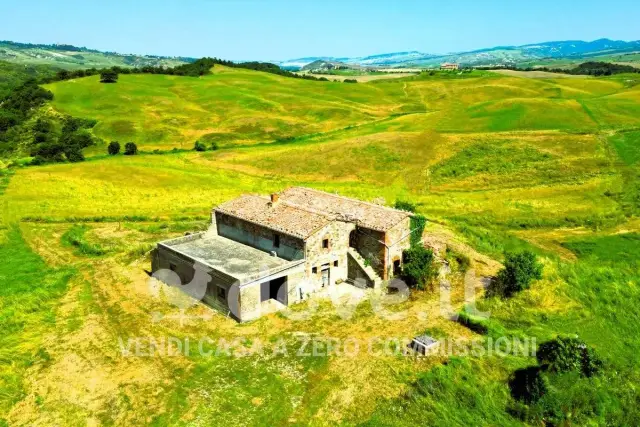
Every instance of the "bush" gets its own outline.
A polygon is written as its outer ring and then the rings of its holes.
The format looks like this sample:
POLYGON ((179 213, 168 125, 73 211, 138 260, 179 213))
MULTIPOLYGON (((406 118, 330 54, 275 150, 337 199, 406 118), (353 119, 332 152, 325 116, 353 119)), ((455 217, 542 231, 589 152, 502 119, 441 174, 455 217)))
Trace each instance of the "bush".
POLYGON ((109 69, 105 69, 107 70, 103 70, 100 74, 100 82, 103 83, 116 83, 118 79, 118 74, 115 70, 109 69))
POLYGON ((215 142, 212 142, 210 146, 210 150, 214 151, 219 149, 219 147, 218 143, 214 141, 215 142))
POLYGON ((347 83, 357 83, 357 80, 355 79, 346 79, 342 82, 347 83))
POLYGON ((203 152, 206 151, 206 147, 205 144, 199 141, 196 141, 194 145, 194 150, 199 152, 203 152))
POLYGON ((583 341, 576 337, 557 337, 559 338, 541 344, 537 350, 536 357, 540 365, 551 371, 560 373, 564 372, 577 371, 581 372, 585 376, 592 376, 599 372, 603 364, 594 351, 587 346, 583 341))
POLYGON ((509 387, 513 398, 528 404, 534 403, 541 399, 548 391, 548 384, 546 379, 542 374, 541 369, 537 366, 533 366, 517 370, 516 370, 509 381, 509 387))
POLYGON ((397 209, 409 212, 415 213, 416 211, 417 205, 411 202, 407 201, 397 200, 394 207, 397 209))
POLYGON ((109 144, 108 149, 108 154, 111 155, 117 155, 120 151, 121 147, 118 141, 113 141, 109 144))
POLYGON ((30 165, 34 166, 38 166, 46 163, 46 159, 42 156, 41 155, 37 155, 31 160, 30 165))
POLYGON ((74 146, 65 153, 67 157, 67 159, 71 162, 81 162, 85 160, 85 158, 80 148, 76 146, 74 146))
POLYGON ((131 142, 127 142, 125 145, 125 149, 124 154, 127 155, 136 155, 138 152, 137 146, 135 143, 131 142))
POLYGON ((434 255, 432 250, 424 248, 422 245, 416 245, 409 249, 404 251, 403 255, 404 261, 402 276, 409 286, 422 290, 426 288, 429 283, 436 275, 436 268, 434 264, 434 255))
POLYGON ((505 268, 500 271, 488 290, 488 295, 495 295, 503 297, 510 297, 521 291, 529 288, 532 281, 541 279, 543 266, 537 261, 536 255, 529 251, 524 251, 519 253, 510 253, 506 255, 505 264, 505 268))

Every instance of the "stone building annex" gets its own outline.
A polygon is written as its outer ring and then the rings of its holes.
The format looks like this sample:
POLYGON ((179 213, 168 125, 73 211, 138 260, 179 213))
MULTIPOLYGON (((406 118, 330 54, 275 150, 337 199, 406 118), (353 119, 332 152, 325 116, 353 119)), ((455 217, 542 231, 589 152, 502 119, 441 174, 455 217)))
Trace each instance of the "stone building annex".
POLYGON ((268 308, 282 308, 308 298, 311 294, 343 282, 376 288, 400 270, 403 251, 410 246, 410 213, 329 193, 301 187, 294 187, 269 197, 245 195, 219 205, 212 213, 212 224, 207 231, 158 243, 153 259, 154 276, 168 283, 183 287, 187 293, 240 322, 258 318, 268 308))

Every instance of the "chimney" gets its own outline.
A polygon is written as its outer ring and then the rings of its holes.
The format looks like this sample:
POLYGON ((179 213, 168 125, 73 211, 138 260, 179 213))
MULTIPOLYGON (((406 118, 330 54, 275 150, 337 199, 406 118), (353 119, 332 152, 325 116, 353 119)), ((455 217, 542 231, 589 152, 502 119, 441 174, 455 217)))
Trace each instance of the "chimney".
POLYGON ((272 193, 271 196, 271 203, 272 205, 276 204, 279 198, 279 194, 277 193, 272 193))

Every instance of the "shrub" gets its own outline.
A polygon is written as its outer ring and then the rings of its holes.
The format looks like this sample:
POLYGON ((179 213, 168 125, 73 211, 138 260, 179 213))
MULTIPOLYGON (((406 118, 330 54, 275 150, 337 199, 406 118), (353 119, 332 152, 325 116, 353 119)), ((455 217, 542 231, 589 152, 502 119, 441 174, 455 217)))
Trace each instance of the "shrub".
POLYGON ((509 387, 513 398, 528 404, 534 403, 541 399, 548 391, 548 384, 546 379, 543 375, 541 369, 537 366, 533 366, 517 370, 516 370, 509 381, 509 387))
POLYGON ((416 210, 417 206, 413 203, 408 201, 398 200, 397 200, 394 207, 397 209, 414 213, 416 210))
POLYGON ((219 147, 218 143, 214 141, 215 142, 212 142, 210 146, 210 150, 214 151, 219 149, 219 147))
POLYGON ((121 147, 118 141, 112 141, 108 146, 108 154, 111 155, 117 155, 120 151, 121 147))
POLYGON ((346 79, 342 82, 347 83, 357 83, 357 80, 355 79, 346 79))
POLYGON ((41 155, 37 155, 31 160, 30 165, 37 166, 41 165, 46 163, 46 159, 42 156, 41 155))
POLYGON ((119 77, 117 72, 111 69, 105 69, 107 70, 103 70, 100 74, 100 82, 103 83, 116 83, 119 77))
POLYGON ((432 250, 428 249, 421 245, 416 245, 403 252, 404 262, 402 273, 404 279, 410 287, 414 287, 418 289, 425 289, 428 284, 436 276, 436 268, 434 264, 434 255, 432 250))
POLYGON ((205 144, 199 141, 196 141, 194 145, 194 150, 199 152, 203 152, 206 151, 206 147, 205 144))
POLYGON ((135 143, 131 142, 127 142, 125 145, 125 149, 124 154, 127 155, 136 155, 138 152, 137 146, 135 143))
POLYGON ((598 357, 593 350, 588 347, 583 341, 576 337, 559 337, 553 340, 548 341, 540 345, 536 353, 536 357, 540 365, 551 371, 560 373, 574 371, 579 371, 584 375, 590 377, 599 372, 602 366, 602 362, 598 357))
POLYGON ((497 295, 503 297, 510 297, 519 292, 530 287, 531 281, 542 279, 542 266, 537 260, 536 255, 529 251, 525 251, 518 253, 508 253, 504 262, 505 267, 500 271, 488 290, 488 295, 497 295))
POLYGON ((65 153, 67 157, 67 159, 71 162, 81 162, 85 160, 85 158, 80 147, 74 146, 65 153))

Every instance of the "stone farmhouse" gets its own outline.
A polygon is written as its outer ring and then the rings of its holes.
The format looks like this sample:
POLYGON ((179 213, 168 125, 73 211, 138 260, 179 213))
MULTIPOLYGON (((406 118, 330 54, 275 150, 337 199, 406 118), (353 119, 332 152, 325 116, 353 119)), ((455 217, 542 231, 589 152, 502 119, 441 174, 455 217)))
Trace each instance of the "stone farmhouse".
POLYGON ((459 64, 455 63, 442 63, 440 67, 441 70, 445 70, 454 71, 459 70, 459 64))
POLYGON ((208 305, 240 321, 248 321, 259 317, 264 312, 282 308, 306 299, 315 293, 344 282, 353 286, 376 288, 399 272, 402 265, 402 252, 410 246, 410 213, 308 188, 294 187, 269 197, 245 195, 221 204, 212 211, 212 226, 206 231, 158 243, 153 259, 154 276, 170 284, 176 285, 208 305))

